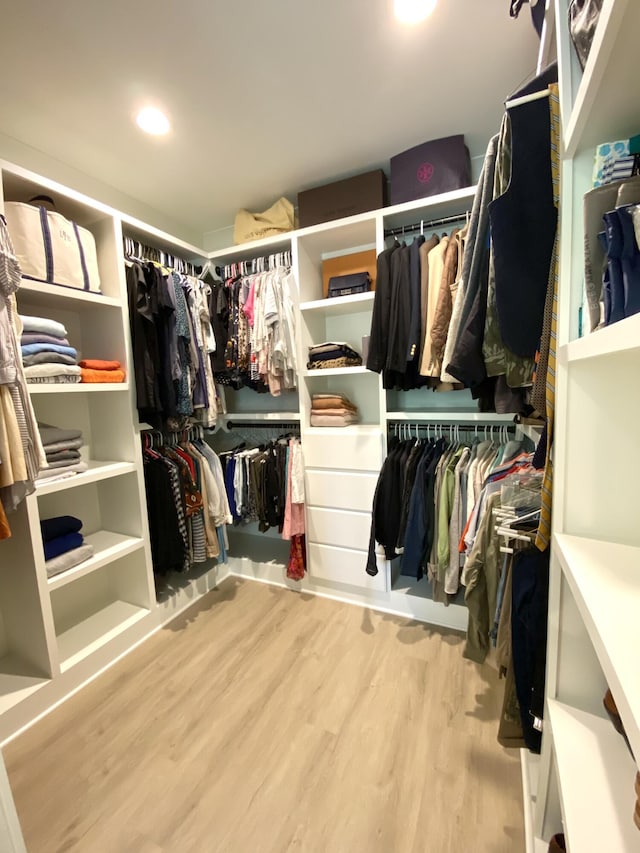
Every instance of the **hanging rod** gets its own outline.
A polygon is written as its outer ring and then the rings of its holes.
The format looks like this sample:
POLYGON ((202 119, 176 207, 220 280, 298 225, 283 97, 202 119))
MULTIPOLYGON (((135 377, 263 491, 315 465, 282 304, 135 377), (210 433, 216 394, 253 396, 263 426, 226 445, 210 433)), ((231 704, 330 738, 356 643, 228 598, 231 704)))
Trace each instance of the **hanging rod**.
POLYGON ((244 261, 238 261, 225 265, 221 268, 217 266, 218 274, 223 274, 225 280, 242 276, 252 275, 272 270, 281 266, 288 268, 292 267, 292 254, 290 250, 285 251, 255 258, 244 261))
POLYGON ((457 222, 466 221, 468 214, 464 213, 427 221, 425 220, 406 226, 400 226, 396 228, 385 229, 384 234, 385 237, 403 235, 417 230, 422 231, 457 222))
POLYGON ((123 241, 125 255, 129 260, 143 262, 158 263, 164 267, 171 269, 179 273, 198 277, 202 271, 202 267, 197 267, 192 263, 170 253, 157 248, 148 246, 130 237, 124 236, 123 241))
POLYGON ((300 423, 292 421, 291 422, 281 421, 250 421, 244 420, 239 422, 230 420, 226 422, 226 429, 230 431, 234 429, 268 429, 274 431, 300 432, 300 423))

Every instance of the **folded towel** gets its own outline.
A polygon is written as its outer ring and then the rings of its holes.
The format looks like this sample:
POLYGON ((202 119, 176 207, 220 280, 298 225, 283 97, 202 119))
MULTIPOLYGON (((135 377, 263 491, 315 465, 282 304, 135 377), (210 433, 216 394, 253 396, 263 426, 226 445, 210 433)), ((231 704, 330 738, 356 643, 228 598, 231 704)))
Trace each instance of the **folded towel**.
POLYGON ((48 343, 63 346, 70 346, 68 339, 64 337, 61 338, 43 333, 31 332, 22 333, 20 344, 23 346, 31 344, 48 343))
MULTIPOLYGON (((46 458, 49 464, 60 461, 78 461, 81 455, 78 449, 62 449, 58 451, 50 451, 47 447, 46 452, 46 458)), ((75 441, 81 441, 80 439, 75 441)))
POLYGON ((76 365, 50 364, 45 363, 24 368, 24 372, 27 379, 40 377, 68 375, 66 376, 80 376, 81 368, 76 365))
POLYGON ((54 337, 63 338, 67 337, 67 331, 63 324, 53 320, 46 318, 20 315, 24 332, 32 332, 43 333, 54 337))
POLYGON ((79 367, 94 370, 119 370, 123 367, 119 361, 113 361, 94 359, 84 359, 79 362, 79 367))
POLYGON ((80 368, 83 383, 121 383, 125 381, 125 371, 114 369, 112 370, 99 370, 80 368))
POLYGON ((357 423, 358 417, 350 414, 339 415, 326 415, 323 413, 316 413, 312 412, 310 416, 310 422, 312 427, 339 427, 348 426, 357 423))
POLYGON ((83 524, 81 520, 72 516, 59 516, 41 520, 40 523, 43 542, 48 542, 56 538, 69 533, 75 533, 80 531, 83 524))
POLYGON ((83 545, 45 562, 45 567, 48 579, 53 577, 78 565, 94 556, 94 548, 89 544, 83 544, 83 545))
POLYGON ((309 361, 331 359, 343 356, 351 358, 360 358, 359 353, 347 344, 328 343, 309 347, 309 361))
POLYGON ((22 357, 42 352, 54 352, 69 356, 73 358, 75 364, 78 354, 75 348, 68 346, 61 346, 57 344, 45 343, 35 343, 21 346, 22 357))
POLYGON ((358 410, 356 405, 351 402, 345 395, 339 394, 312 394, 312 409, 317 410, 337 408, 344 408, 357 414, 358 410))
POLYGON ((82 439, 82 431, 78 429, 59 428, 55 426, 44 423, 38 423, 38 427, 42 443, 46 450, 49 445, 61 443, 78 439, 82 439))
POLYGON ((43 543, 45 560, 52 559, 84 544, 84 540, 82 534, 78 532, 73 532, 62 535, 43 543))
POLYGON ((87 462, 80 461, 65 467, 41 469, 38 473, 36 484, 45 482, 49 482, 55 479, 61 479, 67 476, 74 475, 85 472, 88 468, 87 462))
POLYGON ((24 367, 45 363, 54 363, 76 365, 76 358, 71 356, 51 351, 42 351, 40 352, 22 357, 22 362, 24 367))

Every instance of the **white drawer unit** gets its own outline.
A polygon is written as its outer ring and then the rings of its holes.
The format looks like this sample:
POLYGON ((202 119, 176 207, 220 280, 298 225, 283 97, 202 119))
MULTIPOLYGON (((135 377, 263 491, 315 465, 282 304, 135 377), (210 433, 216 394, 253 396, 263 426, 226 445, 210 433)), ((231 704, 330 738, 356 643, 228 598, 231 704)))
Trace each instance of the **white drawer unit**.
POLYGON ((308 569, 310 579, 337 583, 382 592, 386 592, 386 571, 383 564, 378 563, 380 570, 374 578, 366 573, 367 551, 333 547, 312 543, 308 547, 308 569))
POLYGON ((379 472, 382 462, 382 432, 378 430, 353 430, 348 427, 341 430, 332 428, 305 431, 303 435, 303 446, 305 466, 309 468, 319 468, 379 472))
POLYGON ((307 537, 309 542, 367 550, 369 542, 371 521, 370 513, 365 513, 319 508, 308 508, 307 513, 307 537))
POLYGON ((310 469, 306 471, 305 495, 307 505, 311 507, 326 507, 338 509, 357 510, 370 513, 373 505, 373 498, 378 477, 376 473, 344 472, 336 472, 310 469))

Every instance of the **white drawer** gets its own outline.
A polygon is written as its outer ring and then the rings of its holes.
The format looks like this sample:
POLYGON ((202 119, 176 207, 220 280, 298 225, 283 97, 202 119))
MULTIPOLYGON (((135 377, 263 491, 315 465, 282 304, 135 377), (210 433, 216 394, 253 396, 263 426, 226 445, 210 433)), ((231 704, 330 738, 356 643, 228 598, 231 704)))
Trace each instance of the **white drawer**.
POLYGON ((382 435, 381 431, 361 432, 348 432, 332 429, 324 433, 319 427, 316 431, 306 431, 303 436, 303 447, 305 467, 316 468, 370 471, 379 472, 382 462, 382 435))
POLYGON ((384 562, 378 561, 379 572, 374 578, 366 573, 367 551, 350 550, 309 543, 308 548, 308 569, 310 580, 317 580, 328 581, 382 592, 386 592, 386 568, 384 562))
POLYGON ((371 514, 330 509, 316 508, 307 508, 307 529, 306 533, 308 541, 316 543, 362 550, 368 550, 371 524, 371 514))
POLYGON ((378 475, 373 473, 341 472, 333 472, 322 470, 306 470, 305 497, 307 506, 328 507, 339 509, 356 510, 371 512, 378 475))

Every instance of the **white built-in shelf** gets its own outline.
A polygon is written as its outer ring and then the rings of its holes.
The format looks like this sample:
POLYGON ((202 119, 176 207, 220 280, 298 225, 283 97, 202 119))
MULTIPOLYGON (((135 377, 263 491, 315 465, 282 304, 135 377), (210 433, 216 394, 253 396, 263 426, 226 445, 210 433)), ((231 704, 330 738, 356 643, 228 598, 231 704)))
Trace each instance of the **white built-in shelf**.
POLYGON ((372 309, 373 304, 375 297, 375 291, 360 294, 356 294, 340 297, 320 299, 301 303, 299 307, 301 312, 316 312, 321 313, 326 316, 336 316, 352 314, 361 311, 367 311, 372 309))
POLYGON ((129 383, 126 381, 118 383, 26 383, 30 394, 51 394, 84 393, 109 392, 125 391, 129 391, 129 383))
POLYGON ((369 435, 382 434, 382 430, 379 425, 371 424, 357 424, 341 427, 305 427, 304 434, 327 435, 339 436, 342 435, 369 435))
POLYGON ((57 589, 100 569, 117 559, 125 556, 143 547, 144 543, 143 539, 129 536, 105 530, 84 536, 85 543, 93 546, 94 556, 80 564, 60 574, 56 575, 48 580, 48 586, 50 591, 57 589))
POLYGON ((61 633, 57 638, 62 672, 66 671, 147 616, 150 611, 145 608, 123 601, 117 600, 61 633))
POLYGON ((114 462, 90 460, 88 464, 88 470, 82 473, 76 474, 74 476, 37 486, 35 493, 37 497, 58 492, 118 476, 136 472, 136 467, 134 463, 124 462, 114 462))
POLYGON ((514 424, 513 414, 504 415, 493 413, 435 410, 427 412, 423 411, 414 411, 388 411, 386 417, 388 421, 419 422, 430 422, 462 423, 497 425, 514 424))
POLYGON ((476 185, 465 188, 383 208, 382 212, 384 228, 394 228, 416 223, 423 219, 429 221, 458 214, 466 209, 470 209, 476 192, 476 185))
POLYGON ((106 307, 122 308, 121 300, 98 293, 69 287, 24 279, 22 279, 17 295, 18 300, 31 303, 46 307, 60 307, 66 303, 69 309, 80 310, 97 306, 106 307))
POLYGON ((355 366, 353 367, 333 368, 310 370, 305 370, 303 374, 306 378, 320 378, 330 376, 344 376, 360 374, 376 375, 368 371, 365 366, 355 366))
POLYGON ((634 824, 633 817, 636 799, 634 789, 635 765, 623 739, 615 730, 610 721, 568 706, 554 700, 548 700, 548 709, 557 769, 565 836, 569 853, 586 853, 590 851, 609 851, 617 853, 631 853, 640 849, 640 833, 634 824))
POLYGON ((222 417, 225 423, 231 422, 235 423, 240 422, 253 422, 268 421, 279 422, 300 421, 300 412, 257 412, 255 413, 228 413, 222 417))
POLYGON ((591 333, 583 337, 564 345, 560 349, 560 359, 562 363, 574 362, 628 352, 640 353, 640 313, 639 313, 591 333))
POLYGON ((4 713, 27 698, 48 683, 51 679, 26 674, 32 667, 14 655, 9 654, 0 659, 0 714, 4 713))
MULTIPOLYGON (((524 808, 524 822, 526 845, 526 853, 535 853, 535 844, 533 824, 533 816, 538 782, 540 757, 531 753, 526 749, 520 749, 521 763, 521 768, 524 808)), ((545 844, 544 851, 547 853, 548 848, 545 844)))
POLYGON ((565 150, 567 156, 572 157, 579 151, 595 147, 601 143, 628 138, 638 132, 638 121, 640 114, 640 88, 629 83, 637 74, 637 37, 640 30, 640 4, 635 0, 604 0, 596 31, 582 79, 577 91, 573 108, 565 127, 565 150))
POLYGON ((640 548, 560 534, 555 537, 557 553, 570 589, 590 637, 609 687, 614 697, 632 747, 636 755, 640 755, 640 685, 638 657, 636 652, 640 647, 640 548))
POLYGON ((218 261, 222 264, 245 260, 290 250, 291 244, 291 238, 295 232, 289 232, 258 240, 237 245, 232 247, 216 250, 207 254, 208 258, 215 262, 218 261))

